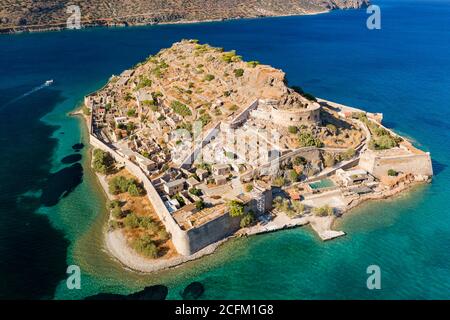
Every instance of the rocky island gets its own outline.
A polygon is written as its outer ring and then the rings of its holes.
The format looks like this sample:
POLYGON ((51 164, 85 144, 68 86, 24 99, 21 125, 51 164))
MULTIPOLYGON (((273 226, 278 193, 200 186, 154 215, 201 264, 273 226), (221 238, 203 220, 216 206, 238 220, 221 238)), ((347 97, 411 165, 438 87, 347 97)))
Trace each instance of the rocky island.
POLYGON ((104 26, 125 26, 167 23, 181 23, 243 18, 294 15, 316 14, 338 9, 355 9, 369 5, 369 0, 282 0, 278 1, 258 0, 187 0, 183 1, 169 0, 164 1, 148 0, 137 0, 133 1, 125 0, 102 1, 82 0, 73 1, 65 0, 29 0, 19 1, 4 0, 0 9, 0 33, 11 33, 29 31, 58 30, 66 28, 66 22, 73 12, 67 9, 74 4, 79 7, 81 27, 104 26))
POLYGON ((144 272, 150 272, 174 266, 212 252, 220 243, 233 236, 249 235, 309 224, 323 241, 344 235, 343 231, 332 230, 333 221, 363 201, 387 198, 405 190, 416 184, 429 182, 433 174, 430 154, 417 149, 409 141, 382 125, 382 114, 368 112, 317 98, 298 87, 288 87, 284 72, 256 61, 245 61, 234 51, 225 51, 194 40, 183 40, 110 79, 103 88, 85 97, 83 111, 88 124, 93 152, 92 165, 109 198, 110 219, 106 237, 107 246, 111 253, 126 266, 144 272))

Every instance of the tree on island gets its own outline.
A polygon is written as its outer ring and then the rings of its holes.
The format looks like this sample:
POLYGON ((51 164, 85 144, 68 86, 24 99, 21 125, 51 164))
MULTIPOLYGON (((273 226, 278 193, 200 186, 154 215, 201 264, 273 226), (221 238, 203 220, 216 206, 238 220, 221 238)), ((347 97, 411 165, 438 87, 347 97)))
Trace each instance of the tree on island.
POLYGON ((281 176, 277 176, 279 177, 275 177, 272 181, 272 185, 277 187, 281 187, 285 185, 286 184, 286 180, 281 176))
POLYGON ((288 199, 283 199, 283 198, 279 196, 274 199, 273 203, 273 207, 278 211, 285 213, 288 217, 293 218, 302 214, 306 211, 304 206, 300 201, 296 200, 289 201, 288 199))
POLYGON ((127 190, 130 195, 135 197, 140 196, 142 191, 140 189, 137 185, 136 183, 130 183, 127 190))
POLYGON ((298 172, 297 174, 296 170, 293 169, 289 171, 289 179, 291 183, 294 183, 298 181, 299 177, 298 172))
POLYGON ((205 204, 203 200, 199 200, 195 202, 196 209, 200 211, 204 209, 206 205, 205 204))
POLYGON ((100 149, 95 149, 93 153, 93 167, 94 171, 95 171, 102 174, 107 174, 111 173, 114 164, 114 160, 110 153, 104 151, 100 149))
POLYGON ((189 193, 190 193, 196 196, 200 196, 202 193, 200 189, 193 187, 189 189, 189 193))
POLYGON ((244 204, 241 202, 236 200, 232 200, 228 202, 228 206, 229 212, 231 217, 235 217, 242 216, 244 213, 244 204))
POLYGON ((288 132, 292 134, 294 134, 298 133, 298 127, 296 126, 289 126, 288 128, 288 132))
POLYGON ((393 169, 389 169, 388 171, 388 175, 391 176, 397 176, 398 174, 398 172, 397 171, 393 169))
POLYGON ((135 251, 136 251, 140 254, 151 258, 157 258, 159 253, 157 247, 155 243, 149 235, 144 235, 132 241, 131 245, 135 251))
POLYGON ((325 205, 321 207, 317 207, 313 209, 313 213, 317 216, 322 217, 331 216, 334 212, 333 208, 328 205, 325 205))
POLYGON ((136 197, 141 195, 145 192, 144 191, 143 189, 135 179, 127 179, 126 177, 122 176, 117 176, 112 178, 109 182, 109 189, 110 193, 115 194, 115 195, 127 192, 131 195, 130 196, 136 197))
POLYGON ((120 207, 116 207, 111 210, 111 214, 115 219, 119 219, 123 218, 123 212, 120 207))
POLYGON ((301 132, 298 136, 298 140, 300 148, 301 147, 307 147, 312 146, 319 147, 319 148, 324 146, 323 142, 319 139, 314 136, 311 132, 301 132))
POLYGON ((253 211, 250 210, 250 211, 242 216, 240 223, 240 227, 243 228, 248 227, 254 224, 255 223, 255 219, 253 211))
POLYGON ((236 69, 233 71, 235 75, 236 78, 242 77, 244 73, 244 70, 240 68, 239 68, 237 69, 236 69))

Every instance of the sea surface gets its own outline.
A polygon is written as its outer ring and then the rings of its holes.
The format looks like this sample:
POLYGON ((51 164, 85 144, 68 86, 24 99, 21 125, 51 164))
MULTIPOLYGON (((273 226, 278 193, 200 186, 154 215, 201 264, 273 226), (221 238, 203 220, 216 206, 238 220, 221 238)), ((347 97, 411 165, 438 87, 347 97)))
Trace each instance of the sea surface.
POLYGON ((169 299, 181 299, 181 290, 196 280, 204 286, 203 299, 450 299, 450 32, 450 0, 381 0, 373 2, 381 7, 381 30, 368 30, 365 25, 369 15, 364 10, 340 11, 311 16, 253 19, 208 23, 122 28, 96 28, 82 30, 0 36, 0 298, 53 299, 79 299, 100 293, 129 294, 155 284, 167 286, 169 299), (182 38, 192 38, 229 50, 234 49, 247 60, 257 60, 285 70, 290 85, 299 85, 316 96, 383 114, 385 124, 413 140, 418 147, 431 152, 435 174, 433 184, 417 187, 411 192, 387 201, 368 203, 354 210, 338 223, 337 227, 347 232, 347 236, 323 244, 308 227, 229 241, 214 254, 172 270, 146 275, 125 269, 105 251, 103 238, 106 217, 105 198, 89 167, 89 150, 86 130, 79 118, 67 116, 82 100, 83 96, 101 87, 112 74, 117 74, 182 38), (81 269, 81 289, 69 290, 66 285, 67 265, 78 265, 81 269), (377 264, 381 270, 381 290, 368 290, 366 268, 377 264), (41 86, 47 79, 54 79, 54 84, 48 87, 41 86))

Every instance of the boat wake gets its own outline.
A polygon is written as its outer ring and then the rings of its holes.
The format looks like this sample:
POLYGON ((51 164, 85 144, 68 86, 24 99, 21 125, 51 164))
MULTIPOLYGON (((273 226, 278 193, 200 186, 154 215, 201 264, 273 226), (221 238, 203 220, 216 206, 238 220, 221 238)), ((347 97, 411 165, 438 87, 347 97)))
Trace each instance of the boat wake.
POLYGON ((0 109, 16 102, 36 92, 52 85, 53 84, 53 80, 48 80, 41 84, 41 85, 34 88, 27 92, 12 100, 1 106, 0 105, 0 109))

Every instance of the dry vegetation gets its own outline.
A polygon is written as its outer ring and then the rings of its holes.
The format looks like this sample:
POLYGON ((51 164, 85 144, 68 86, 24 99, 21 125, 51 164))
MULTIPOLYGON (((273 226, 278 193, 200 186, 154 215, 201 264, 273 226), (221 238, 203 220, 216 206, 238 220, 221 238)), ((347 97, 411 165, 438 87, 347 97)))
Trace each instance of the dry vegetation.
MULTIPOLYGON (((140 254, 149 258, 169 258, 175 256, 177 253, 171 240, 169 235, 165 230, 164 226, 159 219, 146 195, 136 196, 132 196, 127 192, 114 196, 114 199, 120 202, 120 209, 122 213, 121 217, 114 216, 113 208, 111 214, 111 221, 110 228, 121 228, 130 246, 136 250, 140 254), (131 220, 129 216, 134 216, 131 220)), ((135 179, 127 170, 123 169, 116 173, 108 176, 108 183, 115 177, 124 177, 128 179, 135 179)))

